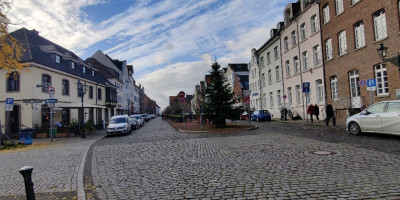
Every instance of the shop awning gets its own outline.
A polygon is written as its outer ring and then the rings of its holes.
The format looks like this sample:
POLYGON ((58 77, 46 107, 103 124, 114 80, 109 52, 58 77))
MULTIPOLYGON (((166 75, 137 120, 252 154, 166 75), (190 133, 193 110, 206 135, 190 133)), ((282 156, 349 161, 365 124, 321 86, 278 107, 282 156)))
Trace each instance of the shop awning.
MULTIPOLYGON (((80 108, 82 107, 82 103, 80 102, 76 102, 72 103, 56 103, 55 106, 57 108, 80 108)), ((83 103, 83 107, 86 108, 107 108, 104 106, 96 105, 85 103, 83 103)))

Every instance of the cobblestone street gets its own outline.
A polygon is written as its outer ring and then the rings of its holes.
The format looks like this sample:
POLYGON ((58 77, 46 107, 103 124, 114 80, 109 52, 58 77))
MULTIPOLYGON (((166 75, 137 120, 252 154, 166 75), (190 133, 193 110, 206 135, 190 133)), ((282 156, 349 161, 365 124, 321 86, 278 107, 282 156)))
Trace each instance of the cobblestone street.
POLYGON ((391 136, 384 137, 366 136, 357 137, 345 134, 343 130, 329 130, 324 127, 287 124, 275 122, 256 123, 260 129, 234 134, 180 133, 157 117, 129 136, 108 137, 96 142, 87 160, 91 162, 91 170, 93 182, 98 198, 103 199, 256 199, 364 199, 368 198, 385 199, 400 199, 400 159, 398 155, 399 138, 391 136), (394 145, 393 152, 383 146, 394 145), (332 141, 328 138, 337 138, 332 141))

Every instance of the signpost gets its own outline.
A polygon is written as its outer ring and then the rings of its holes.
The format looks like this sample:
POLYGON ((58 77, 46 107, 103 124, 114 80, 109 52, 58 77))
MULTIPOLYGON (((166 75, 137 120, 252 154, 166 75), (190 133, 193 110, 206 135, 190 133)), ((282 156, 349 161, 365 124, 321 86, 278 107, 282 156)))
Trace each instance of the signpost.
POLYGON ((184 125, 184 129, 186 129, 185 118, 185 108, 184 110, 185 106, 184 108, 185 98, 185 92, 183 91, 181 91, 178 93, 179 101, 182 105, 183 121, 184 125))
POLYGON ((373 92, 376 91, 376 79, 368 79, 367 82, 367 91, 370 91, 370 105, 374 104, 373 103, 373 92))
POLYGON ((13 98, 6 98, 5 111, 13 111, 14 98, 13 100, 13 98))
POLYGON ((303 114, 307 115, 306 116, 307 122, 308 124, 308 116, 307 112, 304 112, 307 108, 308 102, 308 98, 307 98, 310 92, 310 82, 303 82, 302 85, 303 93, 305 93, 306 98, 306 102, 305 104, 303 103, 303 114))

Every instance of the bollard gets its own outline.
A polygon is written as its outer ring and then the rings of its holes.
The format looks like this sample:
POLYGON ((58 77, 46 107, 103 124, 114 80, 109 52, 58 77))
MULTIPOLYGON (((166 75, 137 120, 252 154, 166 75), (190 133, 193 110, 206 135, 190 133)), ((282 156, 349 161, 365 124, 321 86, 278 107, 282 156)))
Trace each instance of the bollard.
POLYGON ((35 196, 33 186, 34 185, 32 181, 32 175, 33 167, 31 166, 26 166, 22 168, 19 171, 22 175, 24 179, 25 185, 26 195, 26 199, 29 200, 35 200, 35 196))

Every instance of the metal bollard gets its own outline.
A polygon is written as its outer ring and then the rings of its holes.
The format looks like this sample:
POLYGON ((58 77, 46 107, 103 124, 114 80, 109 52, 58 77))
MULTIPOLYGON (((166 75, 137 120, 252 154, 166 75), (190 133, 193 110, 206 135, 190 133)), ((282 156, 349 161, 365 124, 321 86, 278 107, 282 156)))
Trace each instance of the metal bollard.
POLYGON ((35 197, 33 185, 34 185, 32 181, 32 175, 33 167, 31 166, 26 166, 22 168, 19 171, 22 175, 24 179, 25 185, 26 195, 26 199, 29 200, 35 200, 35 197))

